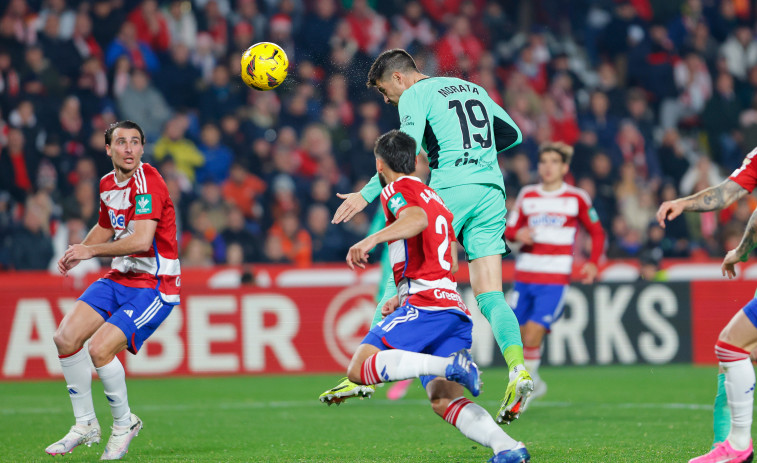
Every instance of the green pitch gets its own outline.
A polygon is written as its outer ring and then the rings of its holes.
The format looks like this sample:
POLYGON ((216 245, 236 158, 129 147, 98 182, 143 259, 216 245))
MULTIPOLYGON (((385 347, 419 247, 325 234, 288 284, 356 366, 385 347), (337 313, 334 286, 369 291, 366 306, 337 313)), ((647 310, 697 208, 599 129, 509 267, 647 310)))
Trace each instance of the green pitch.
MULTIPOLYGON (((418 381, 403 401, 392 402, 385 399, 386 387, 378 389, 373 399, 348 401, 344 405, 327 407, 316 400, 319 393, 336 383, 337 375, 160 379, 128 379, 131 408, 146 424, 124 461, 217 462, 482 462, 491 457, 489 450, 473 443, 432 413, 418 381)), ((711 441, 711 407, 716 385, 716 367, 674 366, 571 367, 543 368, 542 373, 549 386, 549 393, 505 430, 515 438, 526 442, 534 462, 662 462, 685 461, 709 449, 711 441)), ((58 461, 43 453, 46 446, 64 435, 73 420, 63 380, 55 382, 22 382, 0 383, 0 462, 58 461)), ((95 379, 93 393, 104 440, 99 446, 79 447, 60 461, 71 462, 94 461, 102 454, 112 421, 100 382, 95 379)), ((484 389, 477 402, 494 414, 505 388, 503 369, 488 369, 483 372, 484 389)))

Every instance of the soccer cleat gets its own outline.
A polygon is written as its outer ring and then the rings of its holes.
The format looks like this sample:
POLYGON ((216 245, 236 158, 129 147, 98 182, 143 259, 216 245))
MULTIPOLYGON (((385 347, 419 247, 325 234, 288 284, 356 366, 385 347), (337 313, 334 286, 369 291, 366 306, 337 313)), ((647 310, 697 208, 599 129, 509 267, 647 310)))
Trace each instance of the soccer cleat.
POLYGON ((457 382, 468 388, 475 398, 480 394, 481 381, 480 380, 480 373, 468 349, 463 349, 453 354, 452 363, 446 367, 446 379, 457 382))
POLYGON ((534 380, 534 389, 528 398, 524 403, 521 409, 521 412, 525 411, 533 400, 542 397, 546 394, 548 389, 546 383, 542 380, 534 380))
POLYGON ((396 382, 391 386, 387 392, 387 398, 394 401, 402 399, 406 395, 409 388, 413 381, 411 378, 406 380, 401 380, 396 382))
POLYGON ((522 442, 518 442, 518 444, 515 448, 503 451, 498 453, 488 460, 488 463, 530 463, 530 455, 522 442))
POLYGON ((111 427, 112 433, 109 439, 103 454, 100 460, 117 460, 125 456, 128 451, 130 443, 134 437, 138 435, 143 426, 142 422, 133 412, 130 416, 130 424, 126 426, 118 426, 114 425, 111 427))
POLYGON ((72 453, 72 450, 78 446, 84 444, 89 447, 93 444, 99 444, 101 439, 101 430, 99 425, 96 420, 90 426, 79 424, 72 426, 67 434, 60 440, 48 446, 45 450, 49 455, 63 455, 67 453, 72 453))
POLYGON ((346 400, 353 397, 366 398, 370 398, 375 391, 375 387, 371 385, 364 385, 356 384, 345 377, 340 380, 338 385, 320 394, 319 399, 320 401, 329 405, 329 406, 333 404, 339 405, 346 400))
POLYGON ((689 460, 689 463, 748 463, 752 462, 754 453, 751 439, 747 450, 740 451, 733 449, 728 440, 724 441, 725 442, 720 443, 712 450, 706 454, 689 460))
POLYGON ((523 409, 524 402, 527 400, 534 389, 534 384, 529 373, 525 369, 521 369, 510 381, 507 387, 505 396, 496 417, 496 421, 501 424, 504 423, 509 424, 520 416, 523 409))

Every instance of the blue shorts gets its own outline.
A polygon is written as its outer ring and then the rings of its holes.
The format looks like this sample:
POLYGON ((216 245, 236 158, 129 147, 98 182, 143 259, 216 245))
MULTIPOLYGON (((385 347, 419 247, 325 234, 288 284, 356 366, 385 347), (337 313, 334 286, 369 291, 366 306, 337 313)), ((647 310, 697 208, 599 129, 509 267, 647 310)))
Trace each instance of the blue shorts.
POLYGON ((107 322, 118 327, 126 335, 128 350, 135 355, 143 344, 169 315, 173 306, 162 301, 157 290, 152 288, 134 288, 125 286, 108 279, 101 278, 89 286, 78 299, 86 303, 102 316, 107 322))
POLYGON ((757 298, 753 298, 750 302, 745 305, 742 310, 743 310, 745 314, 756 328, 757 326, 757 298))
POLYGON ((511 297, 510 304, 517 318, 520 325, 524 325, 526 322, 531 321, 543 325, 548 331, 552 323, 559 319, 563 312, 564 304, 564 296, 568 287, 567 285, 545 284, 525 283, 516 281, 513 290, 511 297))
MULTIPOLYGON (((398 349, 444 357, 448 356, 462 349, 469 349, 472 344, 472 321, 468 316, 457 310, 445 310, 437 311, 423 310, 406 303, 373 327, 365 337, 361 343, 375 346, 381 350, 398 349)), ((436 376, 420 376, 424 388, 436 376)))

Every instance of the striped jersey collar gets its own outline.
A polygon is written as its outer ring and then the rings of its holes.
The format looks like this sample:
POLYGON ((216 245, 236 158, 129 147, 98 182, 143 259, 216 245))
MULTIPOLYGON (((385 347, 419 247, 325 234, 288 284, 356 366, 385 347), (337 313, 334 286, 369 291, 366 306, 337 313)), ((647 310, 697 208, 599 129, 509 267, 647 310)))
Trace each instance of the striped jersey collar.
POLYGON ((113 177, 115 182, 118 187, 122 187, 126 186, 131 179, 137 174, 137 172, 142 170, 143 164, 141 160, 139 165, 131 176, 122 182, 118 182, 115 172, 115 168, 112 172, 113 177))

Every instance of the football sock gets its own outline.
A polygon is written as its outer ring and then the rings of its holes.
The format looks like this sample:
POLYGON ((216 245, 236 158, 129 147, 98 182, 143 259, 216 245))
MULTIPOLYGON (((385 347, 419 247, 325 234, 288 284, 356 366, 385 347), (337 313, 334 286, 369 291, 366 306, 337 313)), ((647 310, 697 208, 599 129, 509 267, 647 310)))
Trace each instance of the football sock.
POLYGON ((507 450, 515 448, 518 443, 507 434, 503 430, 482 407, 463 397, 460 397, 450 402, 443 416, 445 420, 459 429, 463 435, 476 442, 493 450, 495 454, 507 450))
POLYGON ((490 292, 479 294, 476 298, 480 311, 490 323, 495 339, 503 354, 508 365, 511 370, 516 366, 524 363, 523 347, 519 325, 516 316, 505 300, 503 292, 499 291, 490 292))
POLYGON ((452 363, 452 357, 442 357, 394 349, 379 352, 367 358, 363 363, 361 370, 361 383, 368 385, 388 381, 393 381, 414 378, 424 375, 434 375, 444 378, 446 374, 446 367, 452 363))
POLYGON ((727 439, 735 450, 742 450, 748 448, 751 438, 751 429, 753 406, 753 397, 755 382, 755 374, 748 351, 726 343, 719 340, 716 344, 716 355, 725 373, 725 387, 731 414, 731 428, 727 439))
POLYGON ((79 350, 72 354, 59 357, 60 362, 65 380, 66 380, 68 392, 71 400, 74 414, 77 424, 89 425, 96 420, 96 416, 91 393, 92 374, 87 352, 82 347, 79 350))
POLYGON ((727 396, 725 386, 725 373, 719 373, 717 377, 717 392, 713 409, 713 430, 714 434, 713 441, 713 446, 726 440, 730 431, 730 410, 728 406, 727 396))
POLYGON ((101 367, 95 368, 103 384, 105 394, 110 404, 115 426, 125 426, 130 424, 130 409, 128 403, 127 391, 125 379, 125 372, 123 366, 116 356, 111 362, 101 367))
POLYGON ((541 362, 541 347, 524 347, 524 362, 526 369, 535 383, 542 380, 537 372, 541 362))

